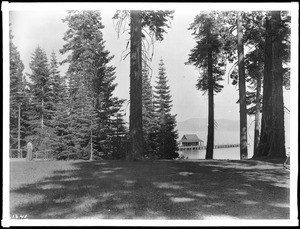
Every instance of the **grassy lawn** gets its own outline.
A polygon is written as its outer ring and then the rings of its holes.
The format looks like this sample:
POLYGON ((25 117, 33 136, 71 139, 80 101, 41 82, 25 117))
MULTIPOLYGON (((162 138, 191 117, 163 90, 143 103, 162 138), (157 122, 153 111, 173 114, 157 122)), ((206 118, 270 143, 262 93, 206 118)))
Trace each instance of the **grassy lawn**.
POLYGON ((29 162, 23 161, 10 162, 10 204, 11 214, 23 215, 27 214, 27 218, 46 219, 69 219, 73 218, 88 219, 206 219, 289 219, 289 170, 284 169, 282 164, 270 163, 263 161, 208 161, 200 160, 198 161, 146 161, 138 162, 116 161, 33 161, 29 162))

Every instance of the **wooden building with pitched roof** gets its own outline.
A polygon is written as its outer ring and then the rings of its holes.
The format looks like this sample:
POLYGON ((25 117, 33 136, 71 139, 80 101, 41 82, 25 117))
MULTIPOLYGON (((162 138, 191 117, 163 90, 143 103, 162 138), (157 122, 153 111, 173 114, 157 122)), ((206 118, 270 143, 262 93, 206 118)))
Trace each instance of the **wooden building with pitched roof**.
POLYGON ((186 135, 183 135, 182 139, 179 142, 180 146, 204 146, 204 141, 198 138, 199 137, 195 134, 190 134, 186 135))

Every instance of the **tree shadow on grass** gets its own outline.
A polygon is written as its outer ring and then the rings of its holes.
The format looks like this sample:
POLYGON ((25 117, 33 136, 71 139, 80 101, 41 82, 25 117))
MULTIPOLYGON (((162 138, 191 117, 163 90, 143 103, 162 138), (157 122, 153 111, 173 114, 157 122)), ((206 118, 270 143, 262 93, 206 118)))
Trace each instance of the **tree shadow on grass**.
POLYGON ((139 162, 113 161, 73 162, 73 169, 54 171, 52 175, 34 183, 24 185, 11 190, 11 214, 26 214, 28 218, 41 219, 71 219, 75 218, 112 219, 289 219, 289 172, 279 166, 256 161, 243 162, 239 161, 215 161, 145 161, 139 162))

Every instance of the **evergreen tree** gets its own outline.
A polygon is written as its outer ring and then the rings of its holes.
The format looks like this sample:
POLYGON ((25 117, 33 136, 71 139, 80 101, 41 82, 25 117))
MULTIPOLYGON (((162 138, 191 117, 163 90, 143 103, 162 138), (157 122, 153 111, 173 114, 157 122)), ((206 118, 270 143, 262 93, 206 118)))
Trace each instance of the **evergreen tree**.
POLYGON ((157 137, 157 118, 155 115, 154 99, 153 95, 153 91, 149 77, 149 71, 146 65, 146 64, 143 65, 142 86, 142 103, 143 123, 144 145, 144 155, 147 157, 152 157, 156 155, 157 143, 156 141, 157 137))
POLYGON ((288 30, 286 30, 281 19, 282 15, 281 11, 271 11, 271 17, 266 19, 266 31, 265 54, 264 84, 263 105, 262 126, 261 137, 257 154, 256 156, 263 156, 283 158, 285 157, 285 144, 284 121, 283 87, 284 81, 284 77, 283 60, 286 53, 283 44, 284 39, 288 30))
POLYGON ((19 153, 21 148, 24 144, 24 139, 26 132, 25 120, 26 120, 25 114, 24 110, 27 104, 25 87, 26 83, 23 73, 24 67, 23 63, 20 58, 20 54, 17 48, 14 44, 12 40, 13 36, 10 31, 10 62, 10 148, 19 150, 19 153))
POLYGON ((128 129, 126 128, 126 124, 122 113, 118 112, 111 120, 111 137, 112 135, 111 142, 111 153, 110 158, 115 159, 124 159, 126 155, 128 140, 128 129))
POLYGON ((176 158, 178 155, 177 151, 178 151, 177 141, 178 135, 177 130, 175 130, 176 126, 176 115, 171 115, 172 102, 166 74, 166 70, 162 58, 159 64, 159 71, 154 92, 155 92, 154 96, 155 100, 155 111, 158 118, 158 125, 159 127, 156 140, 158 145, 157 154, 158 158, 169 159, 176 158))
MULTIPOLYGON (((97 151, 94 146, 96 142, 95 137, 95 133, 98 127, 97 114, 95 107, 93 98, 90 95, 87 85, 84 84, 84 77, 82 72, 78 72, 70 73, 70 67, 68 71, 69 76, 68 91, 68 97, 61 101, 68 105, 68 109, 63 110, 63 104, 59 103, 58 116, 57 115, 58 123, 57 130, 60 132, 61 140, 67 147, 61 148, 60 158, 65 159, 88 159, 92 158, 92 154, 97 153, 97 151), (60 121, 59 118, 63 118, 60 121)), ((71 67, 74 64, 70 64, 71 67)))
POLYGON ((105 157, 110 157, 112 153, 111 143, 113 138, 111 132, 111 118, 120 111, 123 101, 113 96, 113 91, 117 85, 113 82, 115 78, 115 67, 108 65, 113 57, 109 55, 109 51, 105 50, 105 44, 101 30, 104 27, 101 22, 100 11, 69 11, 68 16, 62 21, 68 23, 68 30, 65 34, 64 39, 66 43, 60 51, 62 54, 69 53, 68 58, 62 62, 70 64, 67 72, 69 84, 70 116, 70 129, 72 137, 70 145, 76 153, 78 157, 88 159, 95 158, 99 158, 101 155, 105 157))
POLYGON ((53 116, 53 109, 52 92, 50 76, 49 67, 47 58, 46 54, 44 50, 38 46, 35 50, 32 56, 32 60, 30 64, 31 74, 28 74, 30 79, 29 85, 30 89, 30 107, 28 111, 30 127, 30 134, 29 138, 32 140, 35 147, 40 150, 49 149, 51 146, 51 141, 53 133, 53 129, 51 127, 51 120, 53 116))
POLYGON ((163 40, 163 33, 165 33, 164 27, 169 27, 167 23, 169 18, 172 19, 173 11, 117 11, 113 18, 115 19, 119 19, 118 27, 120 28, 124 19, 129 16, 130 18, 130 105, 129 138, 129 151, 127 157, 130 160, 138 160, 142 159, 144 155, 143 150, 143 132, 142 109, 142 56, 145 56, 146 50, 142 50, 142 38, 146 38, 146 34, 151 34, 151 42, 153 45, 154 35, 156 40, 163 40), (146 29, 150 32, 143 33, 146 29))
MULTIPOLYGON (((248 114, 255 114, 255 128, 254 151, 254 157, 261 156, 266 156, 270 146, 270 142, 267 140, 270 133, 270 129, 273 125, 274 121, 271 117, 273 107, 271 100, 273 96, 272 89, 272 57, 272 34, 274 35, 270 25, 271 12, 255 12, 244 13, 243 21, 244 33, 244 42, 250 49, 245 58, 245 65, 250 92, 247 92, 247 96, 248 114), (261 138, 259 133, 260 127, 260 112, 262 112, 261 125, 261 138), (263 82, 263 99, 260 91, 263 82)), ((276 32, 280 40, 280 58, 282 61, 282 83, 285 88, 289 90, 289 74, 290 32, 290 17, 287 12, 281 12, 281 16, 280 29, 276 32)), ((234 79, 233 84, 237 84, 238 80, 236 72, 233 72, 231 77, 234 79)))
POLYGON ((193 34, 197 40, 197 44, 195 48, 191 50, 187 64, 192 64, 202 70, 201 76, 199 77, 197 85, 197 89, 208 93, 208 107, 209 111, 208 118, 208 133, 206 153, 206 159, 213 159, 214 137, 214 92, 218 93, 222 90, 223 86, 219 84, 222 79, 224 73, 225 61, 222 51, 223 45, 223 41, 219 31, 223 29, 223 25, 220 16, 215 12, 210 12, 197 15, 193 23, 191 24, 189 29, 194 30, 193 34))
POLYGON ((260 138, 261 119, 262 95, 262 82, 263 78, 264 46, 265 29, 263 25, 264 18, 265 12, 261 12, 253 11, 255 12, 245 13, 244 21, 243 25, 245 29, 244 30, 244 44, 251 48, 245 56, 245 60, 246 82, 248 83, 248 87, 249 91, 246 92, 247 115, 255 115, 254 126, 254 142, 253 151, 255 156, 257 153, 257 149, 260 138))
MULTIPOLYGON (((273 124, 265 118, 264 113, 272 110, 270 106, 271 103, 267 101, 270 96, 270 92, 271 88, 270 84, 271 58, 270 60, 271 52, 271 41, 267 35, 268 21, 264 22, 266 17, 269 18, 269 12, 255 12, 239 12, 240 17, 237 17, 237 13, 233 12, 226 12, 224 15, 224 21, 228 22, 231 25, 228 31, 233 32, 236 24, 235 20, 239 19, 239 29, 245 28, 244 29, 243 39, 240 39, 240 47, 242 42, 250 48, 249 53, 245 55, 247 57, 245 65, 248 76, 247 82, 250 83, 250 90, 257 90, 254 92, 246 92, 246 104, 251 107, 247 109, 248 114, 255 114, 255 132, 254 155, 257 155, 258 151, 257 152, 258 143, 261 139, 259 131, 260 127, 260 113, 262 110, 262 122, 261 129, 265 127, 273 124), (262 81, 264 85, 264 96, 265 109, 261 109, 262 103, 260 92, 262 81), (265 77, 262 77, 262 69, 263 69, 265 77)), ((240 83, 244 84, 238 80, 238 75, 235 71, 230 75, 233 80, 233 84, 240 83)), ((289 70, 286 68, 283 75, 284 83, 286 79, 286 87, 289 83, 289 70)), ((281 58, 286 59, 288 51, 289 50, 284 47, 281 58)), ((281 30, 285 31, 289 29, 282 24, 281 30)), ((243 134, 245 137, 245 132, 241 132, 241 141, 243 134)), ((233 53, 226 52, 230 54, 228 55, 233 57, 233 53)), ((230 38, 225 36, 226 39, 233 40, 230 38)), ((242 101, 240 96, 239 102, 244 102, 242 101)), ((244 115, 244 107, 243 110, 243 117, 244 115)), ((281 33, 286 35, 288 33, 281 33)))
POLYGON ((71 118, 70 113, 69 98, 68 93, 64 93, 66 94, 57 102, 56 107, 55 114, 53 119, 54 137, 52 147, 53 151, 54 149, 55 157, 58 159, 70 159, 72 156, 72 143, 73 137, 71 129, 71 118))
POLYGON ((238 64, 239 86, 239 93, 240 115, 240 158, 241 160, 246 159, 248 158, 247 139, 247 118, 246 97, 246 91, 245 74, 244 55, 244 51, 243 30, 242 21, 243 13, 239 11, 238 13, 237 11, 237 46, 238 64))
POLYGON ((79 89, 76 98, 77 100, 75 110, 74 108, 75 114, 75 122, 72 123, 73 125, 76 142, 74 142, 75 147, 75 151, 79 157, 79 158, 88 159, 92 160, 94 152, 94 142, 95 140, 98 120, 97 113, 94 107, 93 100, 90 99, 85 92, 86 88, 82 85, 79 89))
POLYGON ((56 104, 66 95, 66 82, 65 78, 60 75, 60 71, 58 70, 59 64, 55 53, 54 50, 51 54, 51 56, 49 68, 49 72, 50 78, 49 76, 51 91, 52 92, 51 94, 53 103, 56 104))
POLYGON ((51 98, 53 110, 53 113, 50 125, 53 129, 52 139, 51 144, 51 148, 54 152, 57 159, 63 158, 67 158, 70 149, 68 150, 70 136, 69 121, 70 123, 69 110, 69 104, 67 86, 65 77, 61 76, 58 69, 59 65, 55 52, 53 51, 51 55, 49 70, 50 77, 49 78, 51 90, 49 94, 51 98))
POLYGON ((247 76, 246 80, 250 85, 247 87, 252 91, 247 91, 246 96, 246 102, 248 106, 247 111, 249 115, 255 115, 254 136, 254 156, 257 152, 256 153, 257 149, 260 138, 261 119, 262 93, 261 94, 262 87, 263 65, 263 53, 259 49, 255 49, 255 50, 251 52, 246 55, 245 62, 246 76, 247 76))
POLYGON ((130 111, 129 124, 130 150, 128 156, 127 154, 127 159, 132 160, 138 160, 142 159, 144 155, 143 148, 143 141, 142 106, 142 17, 141 12, 137 11, 130 11, 130 111))
POLYGON ((281 11, 280 26, 279 31, 279 35, 281 38, 281 47, 280 54, 282 62, 282 73, 283 83, 282 81, 285 90, 290 90, 290 55, 291 49, 290 51, 291 45, 291 17, 287 11, 281 11))

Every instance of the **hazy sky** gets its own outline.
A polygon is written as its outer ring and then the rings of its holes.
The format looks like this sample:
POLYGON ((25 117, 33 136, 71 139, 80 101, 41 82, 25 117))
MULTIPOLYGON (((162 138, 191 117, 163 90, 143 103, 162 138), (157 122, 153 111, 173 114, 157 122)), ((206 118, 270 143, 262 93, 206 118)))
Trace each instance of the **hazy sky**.
MULTIPOLYGON (((153 62, 151 62, 152 74, 152 85, 155 85, 155 81, 158 73, 158 62, 161 57, 164 61, 165 65, 173 102, 172 114, 177 114, 177 121, 183 121, 190 118, 206 118, 208 114, 208 97, 196 89, 195 85, 199 76, 199 71, 192 66, 183 64, 188 60, 189 52, 196 44, 191 31, 187 29, 194 18, 202 9, 199 4, 199 8, 195 7, 183 8, 177 7, 175 11, 174 18, 171 22, 171 28, 167 29, 167 34, 164 35, 164 41, 155 43, 153 62)), ((44 9, 37 11, 26 10, 10 11, 10 18, 12 33, 14 36, 13 42, 18 48, 23 62, 25 66, 25 72, 30 73, 29 65, 33 51, 38 45, 46 51, 49 59, 51 51, 55 51, 59 60, 63 60, 65 58, 59 54, 59 49, 61 49, 64 43, 62 38, 67 29, 67 25, 60 20, 68 15, 65 10, 60 10, 59 3, 57 3, 57 10, 50 10, 44 9)), ((121 98, 129 99, 129 57, 122 61, 122 53, 125 49, 129 36, 127 31, 119 37, 115 29, 112 17, 117 8, 107 7, 99 4, 99 8, 92 8, 101 11, 102 22, 105 27, 102 31, 106 44, 106 48, 115 57, 110 64, 116 67, 116 82, 118 85, 115 91, 115 95, 121 98)), ((235 86, 231 85, 231 81, 229 82, 226 74, 223 82, 224 88, 221 93, 215 95, 215 119, 239 119, 239 106, 236 102, 238 99, 238 92, 235 86)), ((289 96, 285 96, 286 107, 289 107, 289 96)), ((61 73, 65 72, 67 65, 61 67, 61 73)), ((127 114, 129 114, 129 108, 127 108, 127 114)), ((284 93, 288 95, 289 91, 284 93)))

